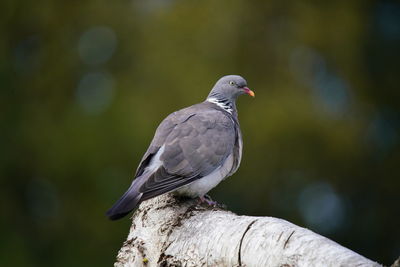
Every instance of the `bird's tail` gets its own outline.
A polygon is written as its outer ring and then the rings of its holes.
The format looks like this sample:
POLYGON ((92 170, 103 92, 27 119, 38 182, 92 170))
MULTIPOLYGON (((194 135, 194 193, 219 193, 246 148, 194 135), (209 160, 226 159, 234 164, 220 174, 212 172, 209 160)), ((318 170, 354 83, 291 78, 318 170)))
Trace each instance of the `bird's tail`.
POLYGON ((129 213, 139 205, 141 201, 142 193, 138 192, 137 188, 136 188, 133 183, 130 187, 118 201, 107 211, 106 215, 112 220, 117 220, 125 216, 129 213))

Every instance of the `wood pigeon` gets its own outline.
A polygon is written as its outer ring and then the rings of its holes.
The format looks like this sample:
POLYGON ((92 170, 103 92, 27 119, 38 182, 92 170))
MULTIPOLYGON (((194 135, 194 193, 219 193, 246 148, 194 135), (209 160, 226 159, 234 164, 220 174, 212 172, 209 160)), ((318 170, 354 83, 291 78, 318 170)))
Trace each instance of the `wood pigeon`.
POLYGON ((204 202, 204 195, 224 179, 235 173, 240 164, 242 152, 242 138, 237 115, 236 100, 239 95, 246 94, 254 97, 254 92, 247 87, 246 80, 240 76, 234 75, 228 75, 219 79, 204 102, 182 109, 171 114, 163 120, 156 130, 155 135, 148 149, 144 155, 140 163, 131 186, 106 214, 112 220, 120 219, 132 211, 143 201, 168 192, 173 192, 178 195, 193 197, 199 197, 204 202))

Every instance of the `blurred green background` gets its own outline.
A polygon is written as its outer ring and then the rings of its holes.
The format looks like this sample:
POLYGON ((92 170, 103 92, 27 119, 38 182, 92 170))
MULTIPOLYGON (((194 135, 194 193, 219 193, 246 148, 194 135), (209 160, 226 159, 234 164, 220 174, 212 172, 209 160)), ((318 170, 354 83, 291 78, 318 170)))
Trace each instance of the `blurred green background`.
POLYGON ((150 142, 156 127, 165 116, 178 109, 202 101, 218 78, 227 74, 239 74, 245 77, 257 98, 242 97, 237 101, 245 146, 241 169, 211 192, 211 196, 238 214, 280 217, 324 235, 365 256, 388 265, 400 254, 400 167, 400 87, 400 5, 398 1, 315 1, 249 0, 219 1, 147 0, 29 1, 3 0, 0 5, 0 83, 1 211, 0 266, 110 266, 129 230, 129 218, 116 222, 109 222, 103 214, 128 187, 138 163, 150 142))

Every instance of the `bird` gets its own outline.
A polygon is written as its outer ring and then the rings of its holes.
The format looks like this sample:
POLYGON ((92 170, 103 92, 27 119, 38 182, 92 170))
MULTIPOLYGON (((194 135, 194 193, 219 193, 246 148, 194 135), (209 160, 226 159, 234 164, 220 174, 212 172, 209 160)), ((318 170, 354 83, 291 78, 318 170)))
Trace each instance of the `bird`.
POLYGON ((255 93, 247 87, 246 79, 238 75, 228 75, 222 77, 216 82, 205 101, 182 109, 170 114, 160 123, 148 148, 141 160, 135 174, 135 178, 129 188, 122 196, 106 213, 109 219, 116 220, 125 216, 138 207, 141 202, 172 191, 175 195, 199 199, 208 202, 205 194, 222 181, 236 172, 241 162, 243 145, 236 104, 237 97, 244 94, 254 97, 255 93))

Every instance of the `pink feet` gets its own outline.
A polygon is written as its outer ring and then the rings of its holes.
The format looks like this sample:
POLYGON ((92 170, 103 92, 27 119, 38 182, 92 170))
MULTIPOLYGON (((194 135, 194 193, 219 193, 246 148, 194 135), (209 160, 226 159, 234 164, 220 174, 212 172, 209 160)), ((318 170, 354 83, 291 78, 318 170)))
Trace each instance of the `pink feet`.
POLYGON ((208 204, 210 206, 217 206, 217 202, 212 200, 210 196, 206 195, 202 196, 200 196, 199 199, 200 199, 200 203, 204 203, 204 202, 208 204))

